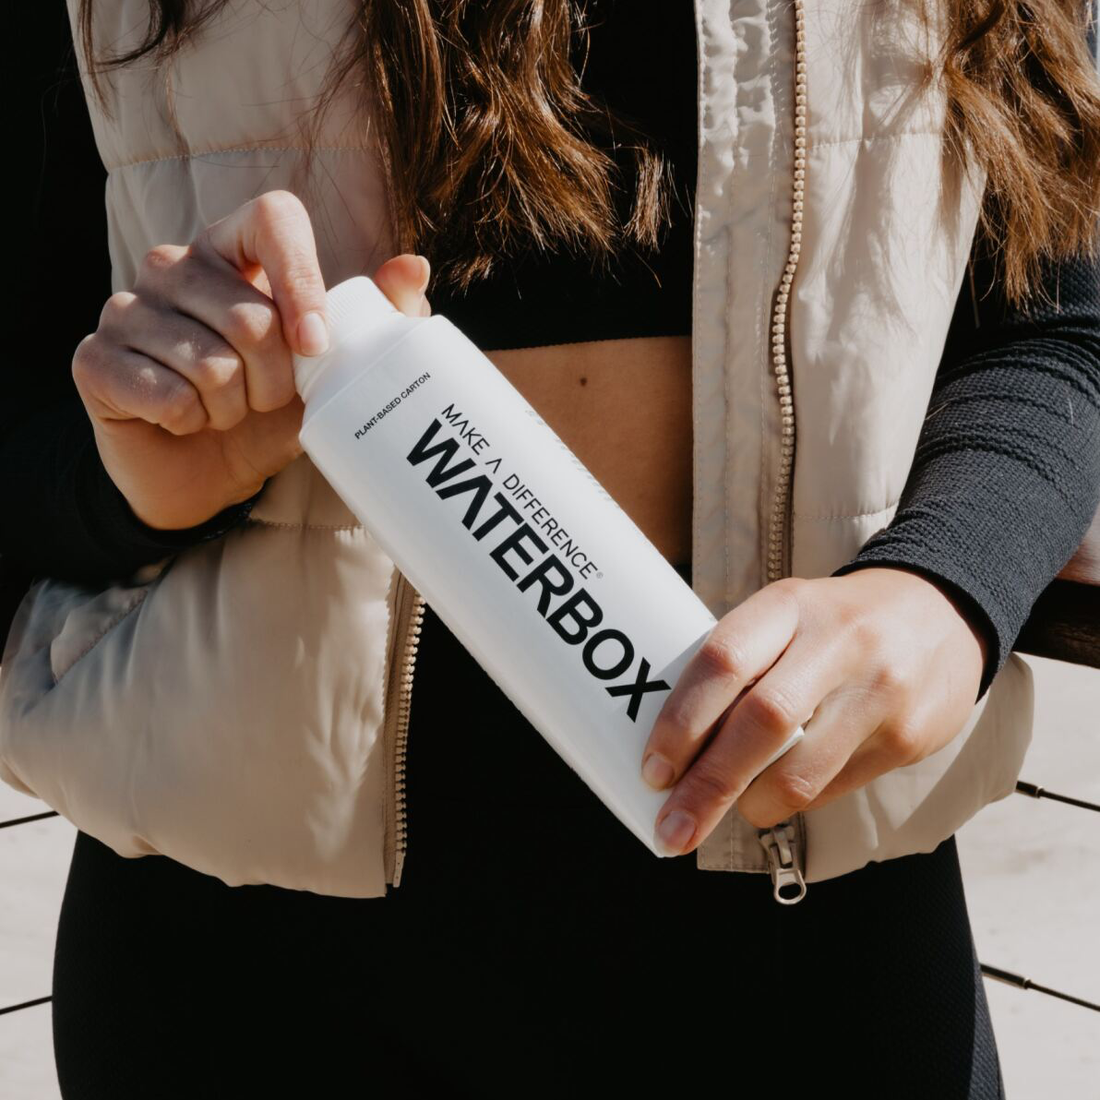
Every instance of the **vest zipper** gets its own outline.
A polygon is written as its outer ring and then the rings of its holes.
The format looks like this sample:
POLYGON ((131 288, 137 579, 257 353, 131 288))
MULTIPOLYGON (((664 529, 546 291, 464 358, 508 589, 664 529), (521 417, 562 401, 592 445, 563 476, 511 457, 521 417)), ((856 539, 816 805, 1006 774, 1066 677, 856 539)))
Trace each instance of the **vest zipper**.
MULTIPOLYGON (((790 487, 795 437, 794 413, 788 365, 786 322, 790 290, 800 251, 804 188, 806 129, 806 73, 803 0, 793 0, 796 35, 795 146, 792 231, 789 251, 773 315, 771 346, 781 412, 781 462, 769 523, 767 576, 768 584, 789 573, 789 533, 790 487)), ((399 886, 407 845, 407 830, 404 783, 407 733, 416 650, 423 614, 423 598, 400 573, 398 577, 397 626, 402 641, 400 670, 397 682, 397 721, 394 740, 393 783, 394 854, 392 884, 399 886), (407 627, 401 633, 403 598, 409 592, 407 627)), ((795 819, 758 832, 758 837, 767 855, 775 899, 783 904, 795 904, 806 895, 801 813, 795 819), (784 897, 781 891, 794 885, 799 892, 793 897, 784 897)))
POLYGON ((779 823, 768 829, 761 829, 757 836, 766 853, 776 901, 782 904, 795 904, 805 896, 806 886, 803 875, 804 858, 799 823, 792 820, 779 823), (789 893, 792 886, 797 892, 793 896, 789 893))
MULTIPOLYGON (((789 312, 789 295, 800 252, 804 193, 807 95, 804 13, 803 0, 794 0, 796 80, 795 84, 794 171, 792 225, 789 252, 774 309, 771 333, 772 361, 781 413, 781 436, 780 465, 769 520, 767 560, 767 582, 771 583, 790 573, 790 538, 791 481, 795 443, 795 422, 789 369, 787 319, 789 312)), ((796 820, 758 831, 758 838, 767 852, 775 899, 784 904, 793 904, 805 896, 803 834, 804 824, 799 813, 794 815, 796 820), (799 889, 795 897, 783 897, 780 891, 793 884, 799 889)))
POLYGON ((790 487, 795 441, 795 422, 788 363, 786 320, 789 310, 789 294, 800 252, 804 189, 806 129, 806 73, 803 0, 795 0, 796 51, 795 144, 792 230, 789 252, 773 314, 771 342, 773 367, 781 413, 781 439, 780 466, 770 516, 767 558, 767 581, 771 583, 789 573, 789 531, 790 487))
POLYGON ((414 667, 424 612, 424 598, 399 570, 396 585, 394 636, 398 644, 397 655, 400 662, 386 702, 388 714, 395 715, 393 741, 390 819, 393 823, 392 886, 399 887, 407 846, 407 832, 405 790, 405 776, 407 749, 407 737, 411 706, 414 667))

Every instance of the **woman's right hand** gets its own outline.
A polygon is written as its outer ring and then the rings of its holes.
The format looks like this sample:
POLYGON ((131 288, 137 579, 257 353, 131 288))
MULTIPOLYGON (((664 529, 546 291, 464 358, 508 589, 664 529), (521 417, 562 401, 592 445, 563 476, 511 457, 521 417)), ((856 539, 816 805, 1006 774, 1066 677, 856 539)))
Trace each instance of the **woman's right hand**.
MULTIPOLYGON (((189 246, 162 244, 147 252, 133 290, 113 293, 102 311, 98 328, 78 345, 72 363, 73 378, 92 423, 103 465, 139 520, 156 529, 178 529, 194 526, 256 493, 266 481, 302 453, 298 437, 304 408, 293 381, 291 351, 310 356, 324 351, 326 293, 308 213, 295 194, 279 190, 262 194, 206 228, 189 246)), ((414 317, 431 313, 424 292, 431 272, 425 257, 404 253, 384 263, 372 277, 397 308, 414 317)))

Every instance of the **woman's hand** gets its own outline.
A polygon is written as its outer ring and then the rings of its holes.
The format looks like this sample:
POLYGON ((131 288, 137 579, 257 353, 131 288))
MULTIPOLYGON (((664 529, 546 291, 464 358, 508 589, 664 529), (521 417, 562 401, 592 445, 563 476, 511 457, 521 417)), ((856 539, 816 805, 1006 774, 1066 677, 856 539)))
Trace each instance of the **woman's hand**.
MULTIPOLYGON (((291 354, 317 355, 327 347, 326 294, 308 213, 294 193, 278 190, 260 195, 202 231, 190 245, 161 244, 147 252, 133 291, 118 291, 107 300, 96 331, 79 343, 71 366, 74 380, 91 421, 105 468, 140 520, 159 530, 194 526, 256 493, 267 480, 299 456, 303 405, 294 385, 291 354)), ((373 277, 397 308, 411 316, 430 313, 424 293, 430 274, 426 258, 404 253, 386 262, 373 277)))
POLYGON ((735 802, 741 815, 756 827, 769 827, 802 810, 817 808, 895 768, 921 760, 950 742, 962 729, 971 713, 986 659, 986 642, 948 593, 916 571, 899 566, 867 567, 839 577, 783 579, 763 587, 724 616, 686 667, 660 710, 643 755, 643 776, 659 790, 676 784, 657 816, 657 841, 670 854, 684 854, 699 846, 735 802), (761 766, 801 723, 805 737, 762 772, 761 766))

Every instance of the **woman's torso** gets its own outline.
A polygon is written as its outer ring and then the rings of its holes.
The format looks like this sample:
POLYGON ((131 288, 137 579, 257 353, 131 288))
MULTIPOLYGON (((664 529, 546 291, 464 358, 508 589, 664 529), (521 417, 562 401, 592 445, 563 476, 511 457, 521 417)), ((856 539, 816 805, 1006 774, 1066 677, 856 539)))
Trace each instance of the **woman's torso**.
POLYGON ((670 563, 689 564, 691 557, 692 448, 691 423, 691 336, 669 336, 619 339, 486 352, 488 356, 562 438, 670 563))
MULTIPOLYGON (((586 255, 571 257, 563 251, 536 260, 526 253, 522 263, 503 262, 498 274, 455 301, 430 296, 435 312, 442 311, 468 333, 597 478, 671 563, 691 563, 692 489, 691 307, 693 204, 697 157, 696 34, 693 4, 633 5, 624 0, 590 0, 585 9, 588 45, 580 70, 581 88, 637 126, 666 162, 669 186, 667 217, 655 251, 628 242, 617 250, 608 274, 593 274, 586 255)), ((625 151, 633 139, 616 130, 615 145, 592 136, 621 172, 614 200, 622 223, 630 216, 635 166, 625 151)))
MULTIPOLYGON (((940 122, 941 94, 910 96, 923 67, 909 53, 909 16, 891 11, 885 35, 872 33, 878 10, 797 0, 793 9, 762 0, 736 7, 696 0, 699 60, 696 80, 673 79, 651 59, 637 69, 660 89, 697 96, 699 135, 690 336, 596 345, 597 368, 561 347, 488 351, 670 559, 685 559, 674 507, 692 511, 692 587, 716 617, 780 575, 826 576, 891 519, 906 480, 976 221, 982 183, 943 169, 940 122), (691 495, 667 488, 689 463, 675 411, 691 403, 691 495), (691 343, 692 378, 670 350, 691 343)), ((289 0, 226 6, 167 66, 147 62, 119 70, 107 115, 90 100, 92 125, 104 164, 113 289, 132 288, 144 251, 161 242, 187 242, 204 226, 264 191, 284 187, 301 196, 310 212, 326 284, 374 270, 397 252, 383 148, 359 121, 364 82, 347 81, 307 158, 300 126, 357 0, 289 0)), ((307 693, 289 668, 281 692, 278 618, 310 629, 315 665, 349 690, 360 746, 394 745, 403 672, 414 649, 415 595, 308 462, 299 460, 271 480, 247 524, 248 571, 267 597, 262 606, 217 620, 239 680, 257 676, 273 687, 260 701, 278 727, 292 706, 323 728, 334 713, 331 688, 307 693), (304 586, 286 580, 339 577, 340 599, 303 601, 304 586), (302 531, 310 552, 259 555, 287 531, 302 531), (229 644, 226 636, 239 627, 249 643, 229 644)), ((794 815, 799 833, 815 823, 806 880, 828 878, 890 852, 925 850, 1014 778, 1031 726, 1020 661, 990 689, 988 705, 954 750, 874 780, 871 798, 840 799, 826 814, 794 815), (916 790, 934 790, 942 813, 918 818, 909 812, 916 790)), ((323 890, 382 893, 395 870, 395 834, 379 827, 339 860, 327 849, 323 890), (378 857, 364 869, 362 851, 378 857)), ((700 869, 767 872, 766 852, 754 829, 732 812, 698 849, 700 869)), ((111 0, 95 7, 96 41, 110 53, 136 46, 144 36, 146 0, 111 0)), ((363 798, 394 798, 392 757, 355 762, 355 790, 363 798)), ((194 839, 194 821, 148 805, 166 834, 194 839)), ((279 801, 265 791, 247 809, 260 822, 279 801)), ((143 617, 173 623, 172 604, 164 596, 143 617)), ((240 855, 226 853, 220 864, 239 874, 240 855)), ((292 794, 306 790, 304 771, 295 775, 292 794)), ((231 739, 206 731, 222 753, 231 739)), ((203 779, 212 790, 229 767, 203 779)), ((300 867, 279 880, 301 882, 300 867)))

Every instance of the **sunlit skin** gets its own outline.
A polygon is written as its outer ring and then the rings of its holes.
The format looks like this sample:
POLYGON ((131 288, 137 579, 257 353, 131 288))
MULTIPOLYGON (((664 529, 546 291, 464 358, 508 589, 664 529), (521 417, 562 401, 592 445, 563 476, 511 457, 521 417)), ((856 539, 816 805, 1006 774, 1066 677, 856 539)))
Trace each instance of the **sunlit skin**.
MULTIPOLYGON (((671 855, 694 851, 734 803, 750 823, 763 828, 864 785, 876 776, 928 756, 956 737, 971 713, 986 656, 984 640, 946 590, 911 569, 881 565, 839 577, 783 579, 765 586, 723 615, 666 698, 639 763, 669 795, 658 815, 658 842, 671 855), (758 769, 801 723, 805 739, 760 773, 758 769), (680 827, 666 838, 661 824, 680 827)), ((149 252, 132 289, 114 294, 73 358, 73 377, 93 426, 104 465, 140 519, 163 530, 190 526, 255 493, 265 481, 302 453, 297 439, 303 408, 292 381, 291 350, 309 355, 301 322, 310 311, 325 309, 325 290, 308 213, 293 193, 278 190, 259 196, 204 230, 193 242, 161 245, 149 252)), ((674 565, 691 561, 692 440, 690 336, 610 340, 487 352, 493 361, 674 565)), ((413 316, 430 314, 430 268, 425 258, 403 253, 381 266, 373 277, 397 308, 413 316)))

